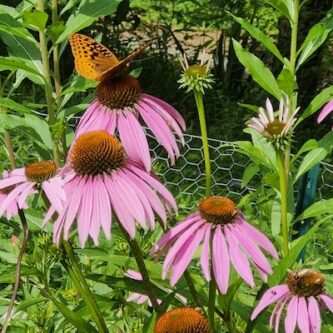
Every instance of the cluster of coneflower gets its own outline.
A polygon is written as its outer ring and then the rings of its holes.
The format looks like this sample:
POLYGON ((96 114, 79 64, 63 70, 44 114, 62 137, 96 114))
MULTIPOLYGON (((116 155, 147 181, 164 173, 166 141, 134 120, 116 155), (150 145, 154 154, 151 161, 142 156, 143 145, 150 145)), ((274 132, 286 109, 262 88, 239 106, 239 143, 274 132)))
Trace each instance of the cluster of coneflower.
MULTIPOLYGON (((137 227, 154 230, 156 217, 167 224, 167 211, 171 214, 177 211, 176 203, 172 195, 152 171, 148 142, 140 120, 144 122, 167 153, 172 164, 180 154, 175 135, 183 142, 184 120, 174 108, 162 100, 142 92, 138 81, 132 77, 124 74, 101 82, 97 89, 96 97, 80 120, 65 166, 60 168, 52 161, 39 161, 14 170, 5 172, 0 183, 0 217, 5 213, 8 219, 28 207, 32 196, 42 193, 47 209, 44 219, 44 224, 54 220, 53 238, 55 243, 60 244, 62 239, 67 239, 73 226, 77 227, 80 243, 83 248, 89 236, 98 246, 100 229, 110 240, 112 221, 118 221, 131 240, 135 238, 137 227)), ((173 287, 185 272, 195 253, 199 253, 203 276, 206 281, 214 280, 221 294, 227 294, 232 267, 251 288, 255 287, 254 269, 265 283, 272 270, 267 254, 278 261, 278 254, 272 242, 262 233, 249 223, 233 201, 223 196, 210 196, 198 203, 197 210, 167 231, 152 249, 151 255, 158 258, 165 255, 162 277, 166 278, 171 270, 170 283, 173 287)), ((318 301, 333 312, 333 299, 324 293, 324 280, 320 274, 307 270, 289 274, 286 284, 271 288, 266 292, 253 313, 252 320, 270 303, 277 302, 271 318, 271 325, 275 324, 277 333, 283 309, 288 308, 285 323, 287 333, 294 332, 296 325, 304 332, 320 332, 320 315, 318 301)), ((259 109, 259 118, 252 118, 250 126, 280 147, 287 136, 291 135, 296 113, 289 115, 288 102, 282 100, 277 118, 268 99, 266 106, 267 110, 259 109)), ((203 314, 195 309, 181 308, 160 316, 156 326, 155 333, 209 333, 211 329, 203 314)), ((212 82, 206 66, 192 68, 186 64, 184 68, 185 73, 181 82, 184 86, 204 88, 212 82)), ((150 299, 145 295, 134 294, 129 298, 141 303, 150 299)), ((138 280, 142 278, 138 272, 128 272, 128 276, 138 280)))

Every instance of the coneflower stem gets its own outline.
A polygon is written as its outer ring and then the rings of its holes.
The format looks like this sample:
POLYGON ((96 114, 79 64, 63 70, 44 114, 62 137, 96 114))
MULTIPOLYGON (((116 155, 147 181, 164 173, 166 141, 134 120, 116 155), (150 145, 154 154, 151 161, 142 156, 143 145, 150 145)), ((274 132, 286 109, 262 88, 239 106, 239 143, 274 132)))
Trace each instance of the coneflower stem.
POLYGON ((215 326, 215 311, 216 293, 216 283, 214 278, 212 275, 212 278, 209 284, 209 291, 208 310, 208 318, 212 331, 213 332, 214 332, 215 326))
POLYGON ((161 308, 157 301, 157 298, 155 294, 153 286, 149 278, 149 275, 139 246, 136 240, 131 238, 127 232, 121 225, 122 224, 118 223, 131 249, 131 251, 137 263, 139 271, 140 271, 145 288, 145 292, 149 297, 153 307, 157 314, 161 314, 161 308))
POLYGON ((99 332, 102 333, 110 333, 106 325, 102 314, 87 283, 79 266, 78 261, 73 251, 71 244, 67 241, 63 240, 62 244, 67 256, 69 261, 69 265, 65 262, 63 263, 70 276, 72 280, 91 312, 92 317, 95 322, 99 332))
POLYGON ((12 296, 8 307, 6 317, 2 328, 1 333, 5 333, 7 330, 10 321, 11 315, 14 305, 18 289, 20 280, 21 267, 23 256, 25 252, 27 245, 29 233, 28 232, 28 227, 25 215, 23 211, 24 210, 19 209, 18 213, 21 221, 23 232, 23 239, 21 248, 18 255, 15 274, 15 278, 12 296))
POLYGON ((4 140, 6 148, 8 153, 8 157, 11 165, 11 168, 14 169, 16 168, 16 164, 15 155, 10 134, 7 130, 3 130, 4 134, 4 140))
POLYGON ((277 159, 279 171, 280 192, 281 212, 281 227, 283 243, 284 255, 286 256, 289 252, 289 236, 288 230, 287 207, 287 190, 288 186, 287 179, 287 173, 285 167, 284 159, 284 155, 282 151, 279 149, 277 151, 277 159))
POLYGON ((290 71, 293 76, 296 74, 296 68, 297 48, 297 42, 299 15, 299 0, 293 0, 294 4, 294 11, 291 24, 291 34, 290 55, 290 71))
MULTIPOLYGON (((41 29, 39 32, 39 40, 42 62, 43 66, 43 70, 45 93, 48 115, 48 122, 51 134, 52 134, 53 128, 56 122, 56 116, 54 110, 54 106, 52 94, 53 86, 52 86, 50 70, 49 61, 49 57, 46 38, 45 29, 41 29)), ((57 139, 52 136, 52 144, 53 158, 58 167, 60 163, 60 156, 58 148, 57 139)), ((44 13, 44 0, 38 0, 37 3, 36 9, 44 13)))
POLYGON ((187 270, 185 270, 184 275, 185 280, 188 286, 194 302, 197 307, 203 308, 203 305, 195 288, 192 278, 190 274, 187 270))
POLYGON ((205 191, 206 197, 210 197, 211 195, 211 166, 209 148, 206 123, 204 106, 203 101, 203 96, 202 92, 194 89, 193 91, 195 96, 196 104, 198 112, 200 125, 202 141, 204 157, 205 167, 206 183, 206 187, 205 191))

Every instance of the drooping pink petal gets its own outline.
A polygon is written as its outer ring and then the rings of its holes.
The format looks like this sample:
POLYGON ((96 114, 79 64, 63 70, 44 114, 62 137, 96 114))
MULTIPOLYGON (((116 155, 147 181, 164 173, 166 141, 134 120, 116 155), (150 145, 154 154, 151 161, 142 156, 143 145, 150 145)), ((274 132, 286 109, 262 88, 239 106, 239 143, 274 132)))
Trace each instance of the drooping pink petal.
POLYGON ((294 333, 296 326, 298 314, 298 298, 297 296, 293 296, 291 299, 287 308, 287 312, 285 320, 285 327, 286 333, 294 333))
POLYGON ((280 304, 281 304, 278 311, 277 310, 275 321, 275 333, 279 333, 279 329, 280 325, 282 312, 287 302, 288 302, 289 296, 284 295, 280 302, 280 304))
POLYGON ((88 238, 89 233, 92 220, 93 200, 92 195, 93 197, 92 191, 93 193, 92 181, 91 177, 87 177, 86 181, 82 195, 82 204, 77 217, 78 232, 81 246, 83 248, 85 243, 88 238))
POLYGON ((158 104, 151 99, 143 99, 143 102, 146 104, 150 105, 151 108, 156 110, 165 120, 165 121, 176 133, 179 137, 183 145, 185 144, 184 139, 182 131, 178 124, 173 117, 158 104))
POLYGON ((213 270, 215 279, 218 287, 221 293, 224 294, 227 292, 229 283, 230 265, 228 249, 227 244, 220 225, 218 225, 215 230, 213 241, 212 259, 213 263, 213 270))
POLYGON ((192 235, 198 231, 200 227, 204 224, 202 221, 200 221, 193 224, 184 232, 183 232, 180 236, 175 242, 169 251, 164 261, 163 265, 162 278, 165 279, 167 272, 171 266, 177 254, 181 249, 183 245, 192 235))
POLYGON ((171 242, 177 237, 185 230, 186 230, 193 224, 201 220, 200 215, 196 212, 187 217, 186 219, 181 222, 180 222, 173 227, 164 235, 158 241, 153 247, 153 248, 152 252, 156 252, 158 250, 162 248, 167 244, 171 242))
POLYGON ((147 139, 145 134, 143 130, 136 117, 131 110, 121 112, 118 118, 118 127, 120 139, 124 147, 126 152, 131 159, 140 163, 143 164, 145 169, 149 172, 151 169, 151 161, 147 139))
POLYGON ((98 184, 98 189, 97 194, 99 197, 99 208, 100 212, 101 224, 102 228, 107 239, 111 239, 111 235, 112 213, 112 208, 111 210, 109 195, 104 183, 103 176, 99 176, 97 184, 98 184))
POLYGON ((333 100, 332 100, 327 103, 319 114, 317 121, 319 123, 321 123, 333 110, 333 100))
POLYGON ((287 285, 279 285, 274 287, 273 287, 266 291, 261 298, 258 304, 254 310, 251 316, 251 320, 254 320, 258 315, 261 312, 267 307, 289 293, 289 289, 287 285))
POLYGON ((249 235, 253 240, 255 242, 269 253, 276 259, 280 259, 279 258, 278 254, 274 246, 268 238, 262 233, 254 227, 245 221, 245 219, 242 219, 242 221, 240 224, 241 228, 243 228, 246 235, 249 235))
POLYGON ((25 182, 27 182, 27 180, 25 176, 10 176, 9 178, 5 178, 0 180, 0 189, 4 189, 11 186, 19 184, 25 182))
MULTIPOLYGON (((92 214, 91 219, 92 219, 89 230, 89 234, 93 240, 96 247, 99 243, 99 239, 98 238, 101 225, 101 216, 100 203, 99 188, 98 184, 99 180, 96 176, 92 178, 92 183, 91 185, 93 190, 92 193, 92 214)), ((105 201, 105 197, 104 200, 102 201, 105 201)))
POLYGON ((177 205, 172 195, 160 182, 149 175, 142 170, 132 164, 128 164, 127 166, 130 171, 131 169, 131 171, 142 179, 160 194, 165 201, 176 211, 177 211, 177 205))
POLYGON ((50 206, 47 212, 44 217, 42 225, 41 224, 41 229, 44 229, 46 225, 55 213, 56 211, 54 207, 52 206, 50 206))
POLYGON ((17 202, 18 206, 22 209, 26 204, 27 197, 32 194, 37 192, 36 191, 34 188, 34 186, 35 184, 30 182, 26 182, 27 186, 19 195, 17 202))
POLYGON ((324 303, 329 310, 333 313, 333 298, 327 295, 323 294, 322 295, 321 293, 320 298, 324 303))
POLYGON ((204 237, 200 259, 200 261, 204 276, 207 282, 211 280, 210 267, 210 253, 211 233, 211 229, 209 226, 206 230, 204 237))
POLYGON ((252 240, 252 239, 248 237, 244 234, 238 229, 236 224, 236 226, 231 226, 233 233, 238 239, 240 243, 244 249, 246 251, 249 258, 266 273, 271 274, 272 270, 270 265, 267 259, 256 244, 252 240))
POLYGON ((229 253, 231 261, 235 269, 245 282, 249 284, 250 287, 254 288, 255 286, 253 275, 250 266, 249 261, 240 248, 240 244, 238 240, 234 235, 231 229, 227 226, 225 226, 224 230, 229 246, 229 253))
POLYGON ((147 94, 143 94, 143 98, 147 98, 154 101, 158 104, 172 116, 177 121, 184 131, 186 130, 186 125, 184 120, 180 113, 169 104, 154 96, 147 94))
POLYGON ((59 193, 59 189, 58 188, 54 188, 53 183, 49 181, 45 181, 42 183, 42 187, 46 195, 52 206, 54 206, 54 207, 58 213, 60 213, 63 207, 63 202, 61 198, 64 193, 59 193))
POLYGON ((303 297, 299 297, 298 304, 298 311, 297 318, 298 326, 300 329, 302 333, 310 333, 309 320, 309 316, 306 299, 303 297))
POLYGON ((321 331, 321 319, 319 307, 318 303, 315 297, 312 296, 308 298, 308 311, 309 315, 310 327, 311 333, 320 333, 321 331))
POLYGON ((177 283, 179 279, 186 269, 190 262, 195 252, 202 240, 205 233, 206 229, 211 227, 208 225, 203 225, 200 229, 196 230, 193 234, 193 236, 186 241, 183 246, 177 254, 173 262, 173 268, 171 276, 170 281, 171 286, 173 286, 177 283))

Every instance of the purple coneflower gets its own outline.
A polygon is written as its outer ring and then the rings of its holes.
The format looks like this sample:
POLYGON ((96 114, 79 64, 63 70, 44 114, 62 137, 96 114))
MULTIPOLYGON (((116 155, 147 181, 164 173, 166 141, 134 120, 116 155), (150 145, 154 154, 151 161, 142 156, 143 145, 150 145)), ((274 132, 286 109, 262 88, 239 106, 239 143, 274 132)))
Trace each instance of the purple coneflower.
POLYGON ((175 163, 175 158, 179 156, 179 151, 173 131, 177 134, 184 145, 183 132, 185 129, 185 123, 183 118, 172 106, 161 100, 148 94, 142 93, 138 80, 128 75, 123 75, 106 81, 102 81, 97 88, 96 93, 97 98, 93 101, 84 114, 81 119, 76 130, 75 138, 88 131, 99 130, 103 130, 113 134, 117 131, 126 152, 131 160, 141 163, 148 172, 151 168, 151 161, 147 139, 144 131, 139 122, 140 117, 151 131, 160 144, 165 148, 172 163, 175 163))
POLYGON ((242 213, 237 210, 233 201, 225 197, 215 196, 203 200, 198 206, 198 211, 192 214, 176 225, 163 236, 152 249, 151 254, 157 257, 167 252, 163 267, 162 279, 166 277, 167 272, 172 269, 170 281, 171 285, 175 285, 186 269, 199 245, 202 244, 200 261, 204 276, 207 281, 211 281, 211 272, 210 265, 212 265, 214 276, 220 291, 225 294, 228 289, 231 262, 237 272, 251 287, 255 286, 254 279, 249 262, 251 261, 258 271, 263 280, 267 280, 267 274, 273 273, 270 264, 259 248, 260 246, 278 260, 278 255, 273 245, 266 236, 248 223, 242 213))
POLYGON ((259 110, 258 117, 254 117, 250 119, 248 126, 253 129, 260 133, 268 139, 272 141, 282 143, 290 134, 293 126, 296 120, 295 116, 299 110, 299 106, 292 115, 290 105, 288 98, 281 99, 277 117, 275 117, 273 107, 269 99, 267 97, 266 102, 266 109, 260 106, 259 110))
MULTIPOLYGON (((148 302, 148 306, 152 306, 152 304, 148 296, 140 293, 134 292, 130 294, 130 295, 126 300, 127 302, 131 302, 133 301, 137 303, 138 304, 142 304, 146 302, 148 302)), ((140 273, 133 270, 127 270, 126 274, 124 275, 132 279, 140 281, 142 280, 142 276, 140 273)), ((179 294, 175 294, 175 298, 176 298, 185 305, 187 303, 187 299, 183 296, 179 294)), ((172 290, 168 289, 163 289, 168 293, 172 293, 172 290)), ((157 301, 159 305, 160 303, 161 305, 162 301, 158 299, 157 301)))
POLYGON ((304 269, 296 272, 289 272, 285 284, 279 285, 271 288, 265 292, 257 306, 252 313, 251 320, 254 320, 265 308, 274 303, 276 304, 270 318, 270 326, 275 328, 275 333, 279 332, 280 321, 283 310, 286 309, 285 328, 285 333, 293 333, 297 325, 302 333, 321 333, 321 324, 320 309, 326 307, 329 311, 333 313, 333 298, 324 292, 324 285, 325 281, 322 275, 314 271, 308 269, 304 269))
POLYGON ((66 240, 71 227, 76 219, 81 246, 83 247, 89 235, 97 245, 100 228, 102 228, 107 238, 111 238, 111 220, 114 215, 132 239, 135 237, 136 221, 145 229, 155 227, 155 220, 154 211, 165 223, 166 214, 163 204, 171 211, 176 209, 176 204, 172 195, 158 180, 141 169, 125 156, 121 143, 112 135, 104 131, 92 131, 81 135, 74 144, 69 157, 69 165, 65 167, 66 172, 65 181, 65 189, 67 197, 66 203, 54 226, 54 242, 59 243, 62 232, 66 240))
POLYGON ((333 111, 333 100, 332 100, 327 103, 319 114, 318 119, 317 117, 317 122, 320 123, 333 111))
POLYGON ((50 204, 50 211, 52 214, 48 213, 45 218, 45 220, 50 219, 56 210, 58 213, 62 210, 64 201, 67 199, 63 188, 64 184, 61 176, 57 174, 57 165, 52 161, 38 161, 30 164, 23 168, 16 169, 7 174, 0 182, 0 191, 5 192, 6 196, 0 205, 0 217, 7 211, 7 217, 9 212, 17 214, 17 208, 22 209, 28 208, 26 201, 29 196, 36 193, 40 190, 43 192, 50 204))

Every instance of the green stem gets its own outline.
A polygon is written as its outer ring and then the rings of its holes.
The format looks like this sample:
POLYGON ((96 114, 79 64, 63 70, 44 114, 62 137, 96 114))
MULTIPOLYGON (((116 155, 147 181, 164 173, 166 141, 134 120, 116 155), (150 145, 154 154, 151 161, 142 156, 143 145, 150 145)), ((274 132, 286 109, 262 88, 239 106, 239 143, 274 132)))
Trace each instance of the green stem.
POLYGON ((284 155, 282 151, 278 149, 277 154, 277 159, 279 171, 280 190, 281 210, 281 224, 283 243, 284 255, 286 256, 289 252, 289 235, 288 231, 287 208, 287 190, 288 186, 287 179, 287 173, 285 167, 284 159, 284 155))
POLYGON ((15 278, 12 296, 7 310, 6 318, 5 318, 3 326, 1 330, 1 333, 6 333, 11 317, 19 285, 20 280, 21 268, 22 261, 27 245, 29 233, 28 231, 28 227, 25 215, 23 211, 24 210, 19 209, 18 213, 21 221, 23 232, 23 239, 21 248, 18 255, 15 274, 15 278))
MULTIPOLYGON (((42 60, 43 68, 43 74, 45 83, 44 88, 45 86, 45 95, 47 104, 48 116, 48 121, 51 135, 53 131, 53 128, 56 122, 56 118, 54 110, 54 106, 52 94, 53 89, 51 81, 51 77, 49 63, 49 59, 45 29, 39 31, 39 40, 42 60)), ((53 158, 56 164, 59 165, 60 163, 60 158, 57 141, 52 134, 52 144, 53 158)), ((44 12, 44 0, 38 0, 36 8, 40 11, 44 12)))
POLYGON ((215 309, 216 291, 216 283, 214 278, 213 275, 209 285, 209 292, 208 311, 208 318, 212 331, 213 332, 214 332, 215 326, 215 309))
POLYGON ((196 104, 198 112, 201 131, 202 140, 204 156, 205 165, 206 183, 206 197, 210 197, 211 195, 211 166, 209 148, 207 132, 207 129, 205 117, 205 113, 203 101, 203 96, 201 92, 197 90, 193 90, 196 102, 196 104))
POLYGON ((296 64, 297 44, 298 27, 299 17, 299 0, 294 0, 294 14, 292 19, 291 28, 291 35, 290 56, 290 70, 293 76, 295 75, 296 69, 296 64))
POLYGON ((138 244, 136 240, 135 239, 131 239, 129 235, 125 229, 124 229, 120 223, 118 223, 131 249, 131 251, 136 261, 144 283, 145 287, 145 289, 144 294, 148 295, 153 306, 153 307, 157 314, 161 314, 162 311, 160 306, 157 301, 157 298, 154 291, 154 288, 151 281, 150 280, 148 272, 143 259, 142 253, 138 244))
POLYGON ((16 168, 16 164, 15 155, 10 134, 7 130, 4 129, 3 131, 4 135, 4 140, 6 148, 8 153, 8 157, 11 165, 11 168, 14 169, 16 168))
POLYGON ((63 240, 62 244, 65 251, 70 264, 68 266, 65 262, 66 269, 74 283, 91 312, 92 317, 95 322, 99 332, 102 333, 107 333, 109 332, 104 320, 103 316, 85 279, 82 273, 78 263, 77 259, 69 242, 63 240))
POLYGON ((197 307, 203 308, 203 305, 195 288, 195 286, 193 282, 192 278, 190 274, 187 270, 185 270, 184 275, 185 280, 188 286, 194 302, 197 307))

